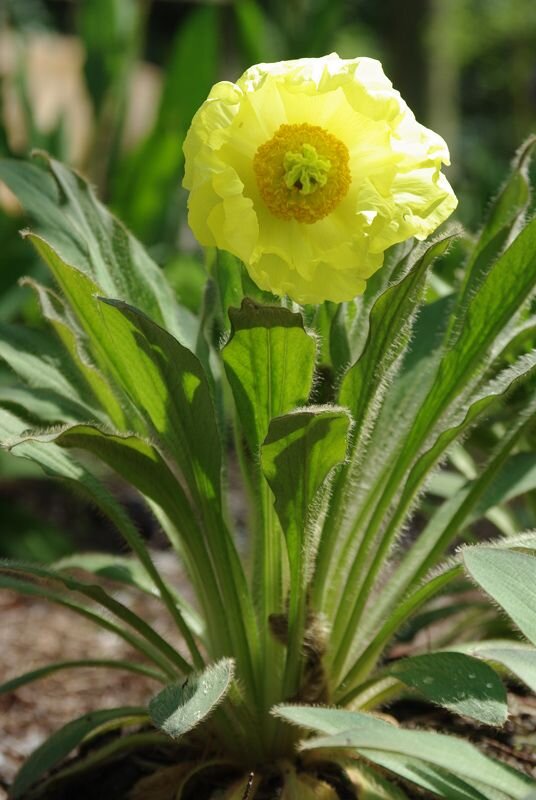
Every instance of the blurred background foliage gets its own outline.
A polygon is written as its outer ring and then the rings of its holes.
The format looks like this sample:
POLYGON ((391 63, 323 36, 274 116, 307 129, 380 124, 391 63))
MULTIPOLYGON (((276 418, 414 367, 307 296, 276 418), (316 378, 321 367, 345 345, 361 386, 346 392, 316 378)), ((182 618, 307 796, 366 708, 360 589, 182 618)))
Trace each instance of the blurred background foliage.
MULTIPOLYGON (((179 0, 0 0, 0 156, 24 157, 33 149, 43 149, 81 170, 96 185, 99 194, 146 245, 167 274, 182 303, 195 313, 200 308, 206 277, 205 266, 186 225, 186 196, 180 185, 183 163, 181 144, 194 113, 217 79, 234 79, 252 63, 338 52, 341 57, 370 56, 382 60, 386 72, 416 113, 419 120, 442 134, 450 145, 453 165, 447 173, 461 201, 457 216, 471 231, 479 226, 490 198, 504 179, 516 147, 536 128, 536 0, 261 0, 232 0, 208 3, 179 0)), ((0 326, 20 321, 35 322, 38 317, 31 292, 17 283, 22 275, 31 275, 46 283, 46 273, 17 232, 26 223, 13 197, 0 184, 0 326)), ((23 491, 19 502, 10 480, 20 476, 21 465, 2 455, 0 465, 5 475, 0 494, 0 514, 17 533, 16 544, 11 536, 8 554, 48 559, 70 547, 57 529, 58 516, 43 513, 49 497, 32 509, 23 491), (45 517, 47 537, 39 536, 45 517)), ((0 401, 10 404, 12 375, 0 367, 0 401)), ((35 479, 30 466, 24 479, 35 479)), ((0 539, 0 555, 7 546, 0 539)))

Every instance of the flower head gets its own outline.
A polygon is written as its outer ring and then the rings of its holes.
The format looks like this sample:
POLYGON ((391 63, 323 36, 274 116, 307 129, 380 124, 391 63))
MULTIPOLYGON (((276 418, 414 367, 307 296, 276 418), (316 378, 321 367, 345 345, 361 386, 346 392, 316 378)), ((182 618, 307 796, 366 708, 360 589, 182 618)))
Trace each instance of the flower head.
POLYGON ((383 72, 380 62, 366 58, 344 60, 333 54, 325 57, 257 65, 247 70, 237 83, 219 82, 193 118, 184 146, 186 160, 184 186, 189 190, 189 224, 201 244, 227 250, 242 259, 254 281, 262 288, 304 303, 348 300, 364 291, 367 279, 382 265, 385 249, 412 236, 423 240, 450 215, 458 202, 440 167, 449 163, 449 151, 443 139, 417 122, 415 117, 383 72))

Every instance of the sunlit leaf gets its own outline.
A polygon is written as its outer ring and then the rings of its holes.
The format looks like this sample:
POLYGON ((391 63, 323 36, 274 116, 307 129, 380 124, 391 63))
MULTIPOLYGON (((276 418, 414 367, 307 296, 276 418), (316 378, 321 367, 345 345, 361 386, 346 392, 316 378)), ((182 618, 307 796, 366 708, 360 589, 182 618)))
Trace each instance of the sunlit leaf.
POLYGON ((228 690, 233 677, 234 667, 232 660, 224 659, 210 666, 201 673, 189 676, 187 680, 181 685, 169 685, 152 699, 149 705, 149 712, 152 720, 157 727, 173 738, 179 738, 203 721, 223 699, 228 690))
POLYGON ((241 308, 228 310, 232 327, 231 338, 222 353, 227 375, 232 389, 240 423, 244 430, 251 452, 256 455, 268 431, 268 427, 271 419, 286 413, 305 402, 310 392, 313 375, 315 354, 315 341, 305 332, 301 315, 279 307, 260 306, 248 300, 244 300, 241 308))
POLYGON ((386 670, 403 683, 418 692, 429 700, 458 714, 472 718, 489 725, 503 725, 508 713, 505 688, 494 670, 479 660, 459 653, 449 652, 440 652, 420 655, 397 661, 386 670))

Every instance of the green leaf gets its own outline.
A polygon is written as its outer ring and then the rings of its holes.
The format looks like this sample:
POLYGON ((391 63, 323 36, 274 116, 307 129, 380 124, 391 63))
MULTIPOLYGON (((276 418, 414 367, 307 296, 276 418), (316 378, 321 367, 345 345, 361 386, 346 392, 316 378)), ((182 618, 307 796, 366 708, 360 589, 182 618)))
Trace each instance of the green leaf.
POLYGON ((221 502, 220 478, 221 449, 214 408, 207 379, 202 367, 195 355, 141 312, 121 301, 95 298, 100 288, 82 273, 65 263, 43 239, 30 235, 31 240, 49 265, 75 312, 90 341, 99 365, 123 391, 125 400, 144 418, 148 431, 177 462, 197 500, 221 502), (203 421, 203 436, 199 437, 196 432, 199 419, 203 421))
POLYGON ((360 787, 359 800, 408 800, 408 795, 400 788, 391 783, 381 776, 371 768, 363 764, 356 764, 352 771, 352 777, 354 781, 360 787), (357 771, 358 777, 356 776, 357 771))
POLYGON ((471 520, 475 520, 483 516, 489 509, 500 504, 507 502, 536 488, 536 453, 532 452, 515 453, 506 463, 488 489, 483 495, 481 500, 476 506, 470 517, 471 520))
POLYGON ((12 692, 22 686, 27 685, 64 669, 93 668, 118 669, 149 677, 160 682, 166 682, 166 677, 161 673, 142 664, 130 661, 107 659, 82 659, 76 660, 51 663, 45 666, 17 676, 5 682, 0 685, 0 695, 12 692))
POLYGON ((422 295, 427 271, 434 259, 443 254, 454 239, 456 234, 450 234, 429 247, 398 283, 390 286, 379 296, 371 310, 368 335, 362 352, 356 362, 347 372, 342 383, 338 401, 349 408, 357 425, 354 437, 362 430, 371 407, 379 402, 386 389, 385 382, 391 371, 395 368, 409 338, 418 307, 417 299, 422 295))
MULTIPOLYGON (((169 673, 170 665, 186 673, 190 672, 190 666, 184 659, 157 631, 137 614, 132 611, 125 605, 113 597, 100 585, 77 580, 66 572, 35 564, 22 564, 11 561, 0 561, 0 573, 9 576, 14 575, 30 581, 35 580, 35 594, 39 594, 40 588, 47 589, 50 585, 55 590, 58 584, 69 591, 79 594, 97 603, 139 634, 151 647, 151 651, 154 655, 160 652, 169 663, 166 667, 169 673)), ((52 594, 58 594, 54 591, 49 596, 53 599, 52 594)), ((166 664, 166 660, 160 663, 166 664)))
POLYGON ((70 403, 63 397, 50 390, 20 386, 0 385, 0 404, 4 407, 13 408, 18 415, 23 415, 28 421, 25 427, 27 428, 43 424, 60 424, 77 421, 82 417, 90 416, 74 403, 70 403))
POLYGON ((70 371, 65 361, 65 353, 59 344, 47 333, 19 326, 0 324, 0 358, 6 361, 22 380, 30 386, 46 391, 48 396, 68 418, 97 419, 101 416, 97 405, 91 402, 94 398, 87 398, 87 389, 72 368, 70 371))
MULTIPOLYGON (((157 449, 135 435, 123 435, 103 431, 95 427, 84 425, 76 425, 53 433, 30 437, 29 441, 53 442, 64 447, 82 448, 96 455, 147 497, 159 505, 179 526, 187 548, 188 564, 198 578, 198 583, 203 580, 203 575, 199 575, 196 565, 203 556, 204 551, 199 549, 200 534, 196 520, 184 491, 157 449)), ((187 620, 188 612, 183 618, 182 607, 152 567, 153 584, 158 586, 159 592, 173 616, 193 655, 197 652, 187 620)), ((205 567, 204 577, 208 574, 205 567)))
POLYGON ((61 258, 84 272, 100 286, 101 293, 120 298, 133 304, 176 335, 181 336, 174 296, 161 271, 119 221, 109 213, 97 199, 85 180, 58 162, 42 155, 45 165, 44 169, 27 162, 0 160, 0 177, 15 194, 34 222, 35 228, 51 249, 55 249, 61 258))
MULTIPOLYGON (((175 600, 154 565, 140 534, 124 510, 95 477, 66 453, 58 445, 44 441, 38 441, 34 438, 21 441, 11 449, 12 454, 35 461, 48 474, 66 480, 78 493, 82 492, 104 512, 110 519, 133 550, 149 576, 158 588, 160 594, 177 623, 180 612, 175 608, 175 600)), ((0 409, 0 434, 19 439, 27 425, 14 415, 0 409)))
POLYGON ((23 797, 26 791, 79 745, 80 745, 89 734, 97 732, 99 728, 114 720, 125 720, 125 723, 141 722, 147 718, 147 713, 144 708, 134 707, 119 708, 100 710, 88 713, 68 723, 49 737, 42 745, 35 750, 25 762, 17 774, 10 790, 10 797, 15 800, 23 797))
POLYGON ((195 532, 196 522, 183 489, 157 448, 134 434, 122 434, 101 429, 91 425, 73 425, 62 429, 28 437, 28 441, 53 442, 65 448, 80 448, 92 453, 113 469, 142 493, 159 505, 170 517, 180 520, 185 530, 185 535, 191 536, 195 532))
POLYGON ((314 339, 305 332, 301 315, 280 307, 261 306, 245 298, 240 309, 229 309, 232 331, 230 340, 223 350, 223 359, 227 376, 232 389, 239 420, 243 428, 251 452, 256 456, 266 435, 271 418, 285 414, 305 402, 311 390, 316 349, 314 339))
POLYGON ((486 724, 500 726, 506 721, 508 713, 505 688, 494 670, 477 659, 455 652, 440 652, 420 655, 400 660, 387 668, 387 673, 418 692, 429 700, 454 712, 486 724))
MULTIPOLYGON (((69 555, 54 563, 53 567, 57 570, 64 570, 79 569, 89 572, 107 580, 135 587, 153 596, 160 596, 157 585, 140 562, 133 558, 124 557, 108 553, 100 553, 94 552, 69 555)), ((199 637, 203 637, 204 623, 198 613, 179 595, 177 591, 170 587, 169 589, 172 596, 192 633, 199 637)))
POLYGON ((519 646, 499 648, 493 647, 486 647, 484 642, 483 646, 479 646, 475 653, 480 658, 501 664, 530 688, 534 692, 536 692, 536 650, 523 646, 520 642, 519 646))
MULTIPOLYGON (((53 442, 62 446, 83 448, 96 455, 147 496, 157 503, 175 519, 179 519, 189 538, 190 546, 190 558, 194 561, 200 557, 198 542, 195 538, 199 533, 184 491, 156 449, 137 437, 107 433, 91 426, 75 425, 62 431, 30 437, 20 442, 53 442)), ((202 664, 188 621, 188 608, 184 617, 181 605, 162 579, 145 552, 136 547, 138 554, 141 558, 144 569, 140 570, 157 587, 161 596, 183 636, 197 665, 202 664)))
POLYGON ((401 754, 370 749, 366 751, 366 757, 384 769, 395 775, 421 787, 436 796, 449 800, 510 800, 511 796, 487 787, 483 787, 475 782, 469 783, 458 777, 452 772, 405 753, 401 754))
POLYGON ((457 338, 446 351, 431 389, 408 438, 407 446, 410 452, 417 442, 423 439, 432 422, 436 420, 443 409, 457 397, 475 375, 482 374, 489 363, 490 351, 497 339, 532 293, 536 282, 536 220, 532 220, 504 254, 494 263, 480 289, 471 299, 457 338))
MULTIPOLYGON (((403 357, 402 365, 387 393, 370 445, 368 458, 369 462, 379 454, 392 456, 401 448, 417 412, 421 407, 434 381, 439 364, 444 354, 442 343, 448 325, 454 298, 450 295, 423 306, 414 324, 412 340, 403 357), (395 416, 397 420, 396 431, 390 423, 395 416)), ((384 459, 380 458, 378 462, 379 466, 383 465, 384 459)))
POLYGON ((76 371, 85 389, 84 396, 88 390, 94 405, 103 409, 112 422, 120 428, 125 426, 124 413, 116 397, 104 377, 91 362, 85 350, 85 345, 82 341, 82 332, 60 297, 51 290, 30 279, 26 279, 24 283, 34 290, 38 298, 43 316, 51 324, 64 346, 66 352, 62 359, 62 369, 65 369, 66 354, 76 371))
POLYGON ((1 407, 0 408, 0 436, 3 441, 17 437, 19 437, 28 428, 28 424, 24 419, 1 407))
MULTIPOLYGON (((368 572, 371 581, 398 531, 401 522, 421 483, 449 444, 482 415, 495 399, 503 395, 516 383, 532 373, 536 360, 533 352, 521 358, 511 369, 502 371, 496 379, 482 385, 482 377, 493 358, 493 347, 534 290, 536 279, 536 220, 532 220, 510 247, 494 264, 476 295, 471 299, 457 338, 445 352, 430 389, 416 416, 393 465, 389 465, 383 478, 386 487, 380 500, 376 502, 373 516, 366 535, 367 543, 376 536, 378 527, 383 523, 391 501, 413 461, 414 465, 405 485, 395 516, 391 521, 385 535, 373 570, 368 572), (437 437, 434 444, 419 458, 419 452, 430 440, 432 430, 437 437)), ((361 598, 365 598, 366 587, 361 598)))
POLYGON ((533 423, 533 415, 536 408, 536 399, 520 413, 505 435, 501 438, 495 451, 476 479, 466 482, 461 478, 462 486, 433 514, 415 542, 410 545, 391 574, 388 582, 374 606, 370 611, 365 622, 364 639, 370 633, 376 635, 380 621, 389 615, 389 609, 394 608, 408 590, 413 587, 437 564, 452 541, 463 534, 464 528, 472 521, 482 516, 491 507, 532 488, 531 477, 536 482, 536 471, 529 468, 536 462, 536 457, 530 453, 520 453, 508 458, 508 455, 518 442, 520 438, 533 423))
POLYGON ((233 661, 229 659, 223 659, 198 674, 190 675, 182 685, 169 685, 151 700, 149 706, 149 713, 154 724, 174 739, 178 739, 205 719, 218 704, 222 701, 230 686, 233 677, 234 669, 233 661))
MULTIPOLYGON (((251 594, 238 553, 221 508, 221 444, 214 406, 207 377, 197 357, 165 330, 150 320, 145 314, 121 301, 94 297, 100 290, 86 275, 65 263, 43 239, 30 234, 30 238, 49 265, 91 342, 97 363, 122 391, 123 400, 140 414, 145 434, 150 436, 157 446, 174 460, 186 483, 205 535, 205 543, 218 579, 218 587, 208 580, 207 593, 220 590, 229 609, 225 627, 231 631, 235 656, 240 668, 244 667, 251 688, 255 681, 252 663, 257 645, 257 630, 251 594), (203 436, 197 435, 202 420, 203 436)), ((224 626, 218 625, 220 635, 226 636, 224 626)))
POLYGON ((463 551, 463 560, 470 575, 507 613, 523 633, 532 643, 536 645, 536 556, 502 549, 481 546, 473 548, 468 548, 463 551))
POLYGON ((168 333, 137 310, 120 301, 103 300, 102 314, 107 331, 115 343, 113 370, 137 407, 141 410, 153 432, 176 460, 196 497, 203 500, 221 502, 221 447, 214 406, 207 378, 199 360, 168 333), (200 420, 203 426, 203 436, 197 435, 200 420))
MULTIPOLYGON (((371 518, 360 543, 359 550, 351 565, 341 598, 332 638, 335 643, 336 669, 342 671, 352 645, 352 637, 361 619, 375 581, 384 566, 392 545, 401 532, 412 502, 423 482, 449 445, 480 418, 497 399, 505 396, 515 385, 534 373, 536 366, 536 350, 521 358, 510 368, 506 369, 472 396, 468 406, 458 407, 435 441, 414 463, 408 474, 405 470, 411 461, 412 442, 411 435, 404 445, 409 449, 402 452, 393 469, 388 462, 386 473, 387 477, 382 497, 374 503, 371 518), (404 475, 408 475, 396 500, 397 505, 389 519, 389 511, 397 486, 404 475), (348 615, 348 605, 353 609, 348 615)), ((343 677, 348 686, 355 676, 356 665, 343 677)), ((420 426, 420 416, 417 416, 413 431, 420 426)))
MULTIPOLYGON (((0 588, 43 599, 64 607, 89 620, 94 624, 114 634, 125 641, 132 647, 154 664, 158 666, 169 680, 173 680, 178 673, 158 647, 154 647, 148 640, 131 632, 128 627, 114 623, 110 620, 109 616, 90 609, 89 605, 69 599, 69 595, 64 591, 60 590, 56 591, 49 588, 43 583, 39 583, 32 579, 27 580, 0 572, 0 588)), ((185 672, 190 671, 186 667, 185 672)))
POLYGON ((459 298, 460 305, 466 304, 468 299, 476 290, 492 267, 494 261, 504 246, 516 236, 530 202, 531 192, 529 170, 532 153, 536 144, 536 137, 531 136, 520 148, 514 160, 512 173, 491 206, 484 226, 464 271, 464 279, 459 298))
POLYGON ((493 800, 498 797, 505 800, 523 800, 534 782, 529 778, 487 757, 469 743, 441 734, 404 730, 367 714, 336 709, 290 706, 277 706, 273 713, 295 724, 318 731, 328 735, 318 738, 308 739, 301 744, 304 749, 331 748, 356 749, 360 755, 432 791, 449 800, 461 799, 482 800, 482 797, 493 800))
POLYGON ((291 571, 296 577, 300 571, 304 547, 312 544, 306 540, 318 511, 314 502, 318 493, 333 469, 345 461, 350 420, 346 411, 335 407, 311 407, 306 410, 298 411, 272 419, 261 453, 261 461, 264 474, 274 494, 276 511, 286 537, 291 571))
POLYGON ((274 495, 274 506, 285 537, 290 571, 290 591, 288 601, 288 648, 283 691, 285 696, 293 696, 298 688, 301 672, 301 656, 307 610, 307 584, 310 579, 318 538, 318 523, 324 512, 321 493, 327 486, 327 480, 333 469, 345 460, 350 419, 346 410, 325 406, 299 411, 272 419, 267 436, 261 449, 261 463, 264 475, 274 495))
POLYGON ((230 332, 230 323, 228 315, 230 307, 239 307, 242 303, 245 297, 245 292, 243 286, 243 277, 244 267, 239 259, 226 251, 218 249, 215 253, 213 267, 213 278, 217 286, 220 303, 220 311, 222 318, 223 328, 226 334, 230 332))

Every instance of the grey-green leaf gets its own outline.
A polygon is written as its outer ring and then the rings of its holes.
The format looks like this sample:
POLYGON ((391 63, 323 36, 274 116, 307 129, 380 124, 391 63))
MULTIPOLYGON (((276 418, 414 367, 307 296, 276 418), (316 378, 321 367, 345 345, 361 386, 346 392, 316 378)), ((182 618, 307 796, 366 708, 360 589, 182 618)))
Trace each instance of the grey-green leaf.
POLYGON ((470 717, 486 724, 500 726, 506 721, 508 713, 505 688, 495 671, 486 664, 476 658, 454 652, 439 652, 420 655, 397 661, 387 669, 388 673, 429 700, 458 714, 470 717))
POLYGON ((536 650, 524 646, 497 648, 493 647, 487 648, 484 643, 484 647, 479 647, 477 651, 478 656, 487 660, 501 664, 507 668, 510 672, 516 676, 534 692, 536 692, 536 650))
POLYGON ((190 675, 182 685, 169 685, 151 700, 149 706, 149 713, 154 725, 176 740, 203 721, 224 698, 230 686, 234 671, 234 665, 232 659, 223 659, 210 666, 201 673, 190 675))
POLYGON ((481 800, 483 796, 487 800, 524 800, 534 782, 529 778, 487 757, 469 743, 446 735, 401 729, 368 714, 329 708, 319 708, 282 705, 273 709, 276 715, 295 724, 327 734, 321 737, 305 740, 302 744, 303 749, 332 748, 355 748, 360 755, 434 791, 447 800, 481 800), (411 762, 412 770, 408 769, 408 758, 411 762), (445 788, 440 790, 441 780, 445 788))
POLYGON ((508 614, 519 628, 532 643, 536 645, 536 556, 512 551, 488 547, 467 548, 462 554, 468 572, 480 585, 508 614))

